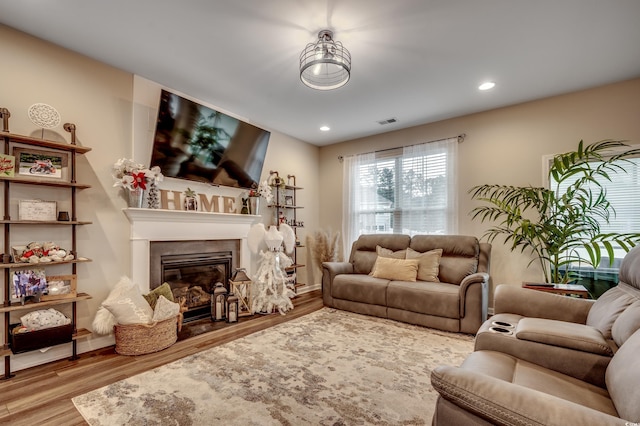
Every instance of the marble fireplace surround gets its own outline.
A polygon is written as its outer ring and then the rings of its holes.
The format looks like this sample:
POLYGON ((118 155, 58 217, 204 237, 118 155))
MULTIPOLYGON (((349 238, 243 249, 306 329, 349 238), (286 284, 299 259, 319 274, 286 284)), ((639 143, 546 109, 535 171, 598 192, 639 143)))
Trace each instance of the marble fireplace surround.
POLYGON ((257 222, 262 216, 252 215, 185 211, 141 208, 127 208, 123 210, 131 225, 130 241, 131 245, 131 268, 130 275, 133 281, 139 285, 141 291, 146 292, 150 291, 150 242, 155 241, 178 241, 227 240, 236 239, 240 241, 239 258, 238 265, 244 267, 251 276, 251 255, 248 247, 247 236, 252 225, 257 222))

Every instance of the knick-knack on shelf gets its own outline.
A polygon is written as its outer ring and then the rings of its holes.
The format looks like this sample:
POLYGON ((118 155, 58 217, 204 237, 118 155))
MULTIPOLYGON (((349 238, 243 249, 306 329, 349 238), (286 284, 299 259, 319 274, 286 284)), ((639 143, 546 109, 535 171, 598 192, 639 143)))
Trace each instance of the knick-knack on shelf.
POLYGON ((196 196, 196 192, 190 189, 191 188, 186 188, 188 189, 184 192, 185 196, 184 205, 184 210, 191 211, 197 211, 198 209, 198 201, 196 196))

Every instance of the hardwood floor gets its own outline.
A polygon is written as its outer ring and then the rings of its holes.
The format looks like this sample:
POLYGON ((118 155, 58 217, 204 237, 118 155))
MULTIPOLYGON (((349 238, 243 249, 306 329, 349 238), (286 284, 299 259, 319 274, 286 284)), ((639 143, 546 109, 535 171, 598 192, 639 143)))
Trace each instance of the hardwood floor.
POLYGON ((19 371, 9 380, 0 381, 0 425, 83 425, 87 424, 72 403, 71 398, 92 390, 209 348, 211 348, 269 327, 297 318, 323 308, 320 290, 299 295, 293 300, 295 308, 284 316, 277 314, 242 318, 237 324, 213 323, 208 320, 202 320, 185 326, 179 336, 179 341, 169 348, 157 353, 133 357, 117 355, 112 347, 81 354, 77 361, 63 360, 19 371))

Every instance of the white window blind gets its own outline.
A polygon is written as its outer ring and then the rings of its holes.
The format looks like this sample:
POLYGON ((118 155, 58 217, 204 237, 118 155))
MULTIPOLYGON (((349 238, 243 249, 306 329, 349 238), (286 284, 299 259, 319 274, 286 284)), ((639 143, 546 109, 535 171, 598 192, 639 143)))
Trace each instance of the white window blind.
MULTIPOLYGON (((611 181, 604 180, 599 183, 606 189, 607 198, 615 212, 610 218, 609 223, 601 223, 600 227, 601 233, 631 233, 640 231, 640 158, 633 158, 620 163, 626 172, 621 170, 610 174, 611 181)), ((625 252, 621 247, 614 250, 617 263, 624 257, 625 252)), ((569 183, 565 182, 558 188, 560 192, 566 191, 569 183)), ((594 192, 598 189, 596 185, 591 185, 594 192)), ((555 189, 555 182, 551 182, 551 189, 555 189)), ((608 257, 602 265, 610 263, 608 257)), ((586 252, 583 257, 587 259, 586 252)))
POLYGON ((350 248, 353 241, 361 234, 392 233, 413 235, 420 234, 453 234, 457 232, 457 182, 456 161, 458 138, 451 138, 446 140, 422 144, 376 153, 366 154, 345 158, 344 169, 345 177, 343 231, 345 247, 350 248))

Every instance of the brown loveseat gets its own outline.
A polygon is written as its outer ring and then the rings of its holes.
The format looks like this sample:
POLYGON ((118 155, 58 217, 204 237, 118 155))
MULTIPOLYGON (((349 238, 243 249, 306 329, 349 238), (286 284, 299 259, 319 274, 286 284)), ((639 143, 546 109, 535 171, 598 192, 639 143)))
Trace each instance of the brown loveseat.
POLYGON ((495 295, 496 315, 483 324, 476 337, 475 350, 460 367, 437 367, 432 374, 432 382, 439 395, 433 425, 479 424, 558 425, 628 425, 640 423, 640 275, 640 245, 626 255, 621 265, 618 285, 605 293, 596 301, 577 299, 509 286, 498 286, 495 295))
POLYGON ((413 237, 406 235, 381 235, 362 235, 353 244, 348 262, 324 262, 322 283, 323 301, 326 306, 454 332, 475 333, 487 316, 490 253, 491 244, 481 243, 473 236, 418 235, 413 237), (442 249, 437 275, 439 282, 417 281, 413 282, 395 279, 379 278, 370 275, 381 248, 404 258, 404 250, 422 253, 442 249))

